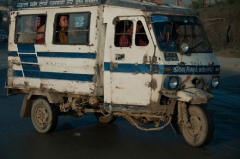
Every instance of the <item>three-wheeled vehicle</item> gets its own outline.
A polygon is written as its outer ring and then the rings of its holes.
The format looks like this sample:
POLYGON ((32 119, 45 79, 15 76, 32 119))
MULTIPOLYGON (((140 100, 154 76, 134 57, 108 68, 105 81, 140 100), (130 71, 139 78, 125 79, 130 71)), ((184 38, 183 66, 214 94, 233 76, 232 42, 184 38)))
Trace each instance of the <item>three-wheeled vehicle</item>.
POLYGON ((101 123, 111 123, 119 116, 123 117, 139 129, 147 131, 154 130, 161 130, 170 124, 176 133, 182 134, 188 144, 195 146, 203 146, 211 140, 214 132, 214 123, 206 107, 207 103, 214 98, 210 91, 218 87, 220 67, 201 23, 194 10, 173 5, 131 0, 64 0, 58 1, 51 0, 36 2, 17 2, 11 12, 11 19, 8 51, 8 73, 5 87, 8 89, 8 95, 19 94, 25 94, 20 115, 22 117, 31 117, 33 125, 38 132, 45 133, 53 131, 57 124, 59 115, 66 115, 81 116, 87 113, 93 113, 101 123))

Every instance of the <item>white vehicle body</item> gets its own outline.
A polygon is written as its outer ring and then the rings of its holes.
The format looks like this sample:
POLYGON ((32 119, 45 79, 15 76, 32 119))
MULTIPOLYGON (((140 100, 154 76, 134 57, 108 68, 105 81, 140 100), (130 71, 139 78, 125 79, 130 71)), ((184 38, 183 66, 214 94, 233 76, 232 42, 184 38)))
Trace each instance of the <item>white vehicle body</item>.
MULTIPOLYGON (((150 19, 155 15, 160 17, 169 15, 178 16, 193 17, 197 18, 195 12, 189 9, 168 5, 161 5, 145 2, 118 0, 102 1, 98 0, 90 1, 70 1, 49 1, 47 6, 42 2, 38 2, 16 3, 16 10, 11 11, 11 20, 9 38, 9 55, 8 60, 9 66, 6 86, 9 90, 9 94, 26 93, 27 95, 24 100, 21 113, 22 117, 32 116, 31 112, 32 104, 39 97, 46 97, 48 103, 58 106, 60 112, 67 113, 74 110, 79 116, 86 112, 94 112, 106 117, 111 116, 123 116, 134 125, 143 130, 159 130, 167 125, 159 126, 160 121, 165 121, 168 125, 178 113, 178 126, 181 122, 184 127, 190 127, 191 120, 187 112, 190 105, 206 105, 213 97, 210 92, 213 80, 217 80, 220 69, 219 64, 213 52, 198 52, 186 54, 181 51, 164 51, 160 49, 153 25, 158 22, 150 19), (57 14, 61 14, 80 13, 78 12, 90 13, 89 40, 88 44, 64 44, 60 45, 53 42, 54 33, 54 23, 57 14), (47 15, 46 23, 45 40, 44 44, 26 43, 16 43, 17 17, 25 15, 47 15), (133 41, 135 40, 135 36, 137 22, 141 21, 146 33, 148 44, 147 46, 138 46, 134 43, 129 47, 116 47, 115 42, 115 36, 116 24, 120 21, 131 21, 133 24, 133 41), (141 127, 141 123, 154 122, 155 128, 149 129, 141 127), (176 84, 171 88, 171 78, 176 84), (136 121, 141 117, 142 121, 136 121), (65 7, 60 7, 60 5, 65 5, 65 7)), ((188 143, 194 146, 200 146, 206 144, 211 139, 212 133, 201 141, 195 144, 190 141, 188 143)))

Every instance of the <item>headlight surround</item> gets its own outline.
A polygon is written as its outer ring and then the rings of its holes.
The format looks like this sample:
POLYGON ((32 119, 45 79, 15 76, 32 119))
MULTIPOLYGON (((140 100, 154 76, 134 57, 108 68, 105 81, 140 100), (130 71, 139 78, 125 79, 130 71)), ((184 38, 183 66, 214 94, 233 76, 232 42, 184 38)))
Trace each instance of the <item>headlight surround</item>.
POLYGON ((189 47, 187 43, 182 43, 181 46, 181 48, 183 52, 187 52, 189 49, 189 47))
POLYGON ((178 88, 179 82, 179 77, 175 76, 167 76, 164 81, 163 85, 165 89, 172 90, 176 90, 178 88))
POLYGON ((218 88, 219 84, 219 81, 220 77, 218 76, 212 76, 208 83, 207 88, 208 89, 214 89, 218 88))

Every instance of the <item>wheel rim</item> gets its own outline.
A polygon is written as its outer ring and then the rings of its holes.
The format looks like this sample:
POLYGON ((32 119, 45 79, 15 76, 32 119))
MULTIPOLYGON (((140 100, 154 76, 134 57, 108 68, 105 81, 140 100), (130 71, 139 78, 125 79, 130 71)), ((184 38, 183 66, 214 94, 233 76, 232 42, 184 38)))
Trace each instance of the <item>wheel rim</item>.
POLYGON ((36 109, 35 114, 36 114, 35 118, 37 125, 43 128, 47 126, 48 120, 49 115, 47 110, 43 105, 39 105, 36 109))
POLYGON ((190 121, 191 125, 191 127, 189 128, 186 127, 186 132, 188 136, 194 140, 198 140, 203 132, 205 132, 204 122, 200 116, 196 113, 191 113, 190 121))

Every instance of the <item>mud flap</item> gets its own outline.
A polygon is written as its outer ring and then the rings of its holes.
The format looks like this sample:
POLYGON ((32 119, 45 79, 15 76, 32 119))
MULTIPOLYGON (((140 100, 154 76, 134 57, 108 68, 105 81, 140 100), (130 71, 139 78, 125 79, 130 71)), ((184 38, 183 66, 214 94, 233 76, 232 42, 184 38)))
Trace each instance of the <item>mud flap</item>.
POLYGON ((33 101, 32 99, 28 100, 28 96, 27 94, 24 98, 20 114, 20 117, 31 117, 31 109, 33 101))

